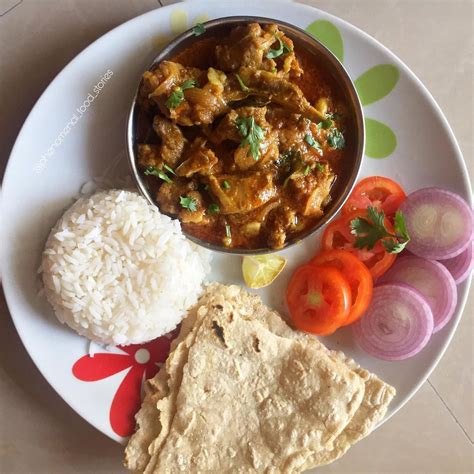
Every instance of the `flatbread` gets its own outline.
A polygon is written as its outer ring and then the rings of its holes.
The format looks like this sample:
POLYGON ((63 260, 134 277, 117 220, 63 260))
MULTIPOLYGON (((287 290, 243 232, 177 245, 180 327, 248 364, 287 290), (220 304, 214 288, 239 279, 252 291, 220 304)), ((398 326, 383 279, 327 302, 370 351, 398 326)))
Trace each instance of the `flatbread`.
POLYGON ((141 472, 261 472, 295 472, 331 462, 344 454, 350 446, 368 434, 376 423, 384 416, 387 407, 395 393, 394 389, 363 369, 342 354, 330 351, 315 338, 290 329, 277 313, 270 310, 256 297, 235 286, 212 284, 185 321, 173 352, 166 367, 167 387, 159 383, 156 391, 147 393, 142 409, 137 416, 138 430, 131 440, 133 450, 127 447, 126 466, 141 472), (146 419, 161 420, 159 434, 149 428, 146 419), (147 436, 140 435, 140 431, 147 431, 147 436), (258 355, 257 364, 251 361, 258 355), (256 339, 260 351, 256 352, 256 339))
POLYGON ((244 472, 278 469, 284 472, 293 472, 299 468, 310 454, 332 446, 332 442, 350 421, 361 403, 364 393, 364 384, 360 377, 343 364, 333 361, 315 340, 299 340, 277 336, 257 320, 236 313, 236 307, 227 303, 211 306, 197 331, 194 343, 190 348, 176 400, 176 408, 170 431, 158 452, 153 455, 144 473, 167 472, 235 472, 236 466, 244 472))
MULTIPOLYGON (((172 342, 170 346, 170 353, 165 366, 154 377, 145 382, 145 394, 141 408, 136 415, 136 431, 131 437, 126 447, 124 465, 132 471, 143 472, 149 462, 151 454, 159 449, 162 440, 167 435, 175 410, 175 397, 181 382, 183 367, 187 361, 188 351, 194 340, 196 330, 199 326, 198 315, 199 309, 205 307, 213 293, 212 287, 207 291, 202 295, 197 304, 192 307, 181 324, 179 335, 172 342)), ((206 313, 201 309, 201 316, 206 313)))

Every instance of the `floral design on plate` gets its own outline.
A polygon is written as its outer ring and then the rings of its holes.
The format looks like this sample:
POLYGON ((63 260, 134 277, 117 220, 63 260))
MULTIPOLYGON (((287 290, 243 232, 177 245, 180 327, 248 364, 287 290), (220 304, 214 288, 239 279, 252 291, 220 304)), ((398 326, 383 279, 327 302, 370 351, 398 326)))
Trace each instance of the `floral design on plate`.
POLYGON ((164 363, 169 353, 171 340, 177 335, 177 330, 166 336, 163 336, 146 343, 126 346, 116 346, 123 353, 101 352, 84 356, 77 360, 72 368, 73 375, 78 379, 85 382, 92 382, 101 380, 129 369, 116 391, 110 407, 109 418, 111 427, 117 435, 125 437, 132 434, 135 426, 135 415, 141 406, 142 392, 142 385, 145 379, 153 378, 164 363))
MULTIPOLYGON (((369 69, 353 81, 354 83, 362 105, 367 106, 387 96, 395 87, 399 79, 399 72, 396 66, 389 64, 379 64, 369 69)), ((365 117, 366 135, 366 148, 365 153, 368 157, 375 158, 385 158, 392 154, 397 145, 397 141, 395 133, 386 124, 371 118, 365 117)), ((344 44, 342 36, 337 27, 329 21, 325 20, 317 20, 309 25, 305 30, 324 44, 343 64, 344 60, 344 44)))

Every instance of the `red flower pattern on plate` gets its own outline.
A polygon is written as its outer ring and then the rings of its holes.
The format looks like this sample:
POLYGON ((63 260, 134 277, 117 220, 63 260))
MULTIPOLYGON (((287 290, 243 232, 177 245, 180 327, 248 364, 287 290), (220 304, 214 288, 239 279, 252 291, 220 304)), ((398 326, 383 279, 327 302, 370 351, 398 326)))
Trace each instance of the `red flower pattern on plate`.
POLYGON ((125 437, 133 433, 135 422, 134 417, 141 404, 141 389, 143 381, 156 375, 160 368, 159 364, 164 363, 169 353, 171 340, 176 336, 176 331, 169 335, 160 337, 144 344, 139 344, 117 347, 126 353, 97 353, 92 356, 86 355, 77 360, 72 369, 73 375, 81 381, 90 382, 101 380, 130 368, 118 388, 111 404, 109 418, 112 429, 117 435, 125 437))

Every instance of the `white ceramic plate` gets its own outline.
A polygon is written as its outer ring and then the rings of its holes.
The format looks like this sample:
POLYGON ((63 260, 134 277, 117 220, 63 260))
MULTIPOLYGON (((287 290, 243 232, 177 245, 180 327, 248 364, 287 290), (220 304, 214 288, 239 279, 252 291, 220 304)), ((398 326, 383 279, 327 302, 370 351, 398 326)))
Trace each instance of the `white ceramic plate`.
MULTIPOLYGON (((119 349, 97 349, 101 354, 88 358, 88 342, 57 322, 50 307, 37 293, 36 273, 45 239, 51 227, 85 182, 97 176, 128 174, 125 158, 125 122, 129 105, 141 74, 165 41, 198 21, 225 16, 241 15, 272 16, 311 31, 330 47, 343 62, 359 89, 367 121, 367 154, 360 175, 384 175, 397 180, 408 192, 424 186, 440 185, 470 199, 470 186, 461 153, 447 121, 429 93, 408 68, 389 51, 369 36, 347 23, 323 12, 304 5, 266 0, 255 1, 205 0, 181 3, 147 13, 116 28, 92 44, 65 67, 40 98, 23 127, 11 155, 3 185, 4 214, 1 256, 3 285, 14 322, 26 348, 39 369, 53 387, 83 418, 115 440, 122 440, 131 427, 131 414, 139 400, 135 394, 146 369, 149 376, 164 357, 167 343, 165 339, 148 346, 129 348, 129 354, 119 349)), ((350 330, 342 330, 324 341, 331 347, 340 349, 396 387, 398 393, 391 405, 386 420, 411 398, 436 365, 446 348, 459 321, 468 291, 469 281, 459 286, 459 303, 453 320, 431 339, 427 347, 417 356, 403 362, 384 362, 368 356, 354 345, 350 330)), ((283 311, 283 295, 288 279, 294 268, 316 252, 320 235, 315 235, 300 245, 282 252, 289 262, 284 272, 271 287, 260 292, 266 303, 283 311)), ((240 257, 215 255, 212 279, 242 285, 240 257)))

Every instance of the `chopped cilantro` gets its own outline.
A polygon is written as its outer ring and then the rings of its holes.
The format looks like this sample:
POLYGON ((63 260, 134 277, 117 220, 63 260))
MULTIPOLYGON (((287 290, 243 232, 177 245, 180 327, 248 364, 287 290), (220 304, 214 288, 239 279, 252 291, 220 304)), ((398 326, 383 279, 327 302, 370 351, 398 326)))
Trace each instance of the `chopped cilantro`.
POLYGON ((250 90, 251 89, 247 86, 245 84, 242 79, 239 75, 240 74, 236 74, 236 77, 240 87, 243 92, 249 92, 250 90))
POLYGON ((231 187, 230 183, 226 180, 224 180, 221 185, 223 189, 227 189, 226 190, 231 188, 231 187))
POLYGON ((173 182, 171 178, 167 176, 167 174, 161 170, 158 169, 152 166, 148 166, 144 172, 144 175, 149 176, 155 176, 159 178, 168 183, 172 183, 173 182))
POLYGON ((195 198, 184 196, 180 196, 180 204, 183 208, 188 210, 192 212, 196 212, 198 203, 195 198))
POLYGON ((316 162, 316 167, 319 172, 323 172, 325 169, 325 165, 319 162, 317 164, 316 162))
POLYGON ((176 174, 172 168, 166 164, 163 165, 163 166, 167 171, 176 176, 176 174))
POLYGON ((277 42, 278 41, 279 45, 278 49, 271 49, 267 52, 266 57, 268 59, 273 59, 289 53, 293 51, 292 48, 291 48, 278 37, 276 37, 277 42))
POLYGON ((327 138, 327 142, 330 147, 336 149, 343 149, 345 146, 345 139, 343 135, 339 130, 335 128, 331 128, 328 133, 327 138))
POLYGON ((215 214, 220 212, 220 207, 216 204, 214 203, 210 205, 209 208, 208 207, 210 213, 215 214))
POLYGON ((317 126, 318 129, 328 129, 333 126, 334 123, 332 119, 328 118, 327 119, 318 123, 317 126))
POLYGON ((321 147, 319 142, 314 139, 312 135, 308 134, 306 134, 304 138, 305 142, 308 144, 312 147, 318 150, 321 150, 321 147))
POLYGON ((238 117, 235 122, 238 130, 243 139, 240 145, 242 147, 248 144, 249 148, 248 155, 252 155, 255 161, 259 159, 260 151, 260 144, 264 137, 264 131, 255 121, 254 117, 252 116, 250 117, 238 117))
POLYGON ((307 176, 310 172, 311 170, 311 166, 309 165, 307 165, 304 170, 303 172, 304 176, 307 176))
POLYGON ((179 87, 175 87, 174 89, 168 97, 166 101, 166 105, 170 110, 178 107, 184 99, 184 90, 189 89, 196 86, 197 82, 194 80, 187 80, 179 87))
POLYGON ((327 113, 326 116, 327 119, 336 120, 340 119, 343 116, 340 114, 335 112, 333 113, 327 113))
POLYGON ((197 23, 192 29, 194 36, 199 36, 205 33, 206 29, 201 23, 197 23))

